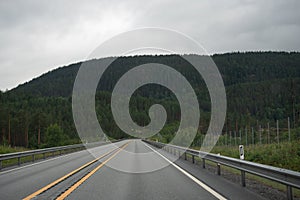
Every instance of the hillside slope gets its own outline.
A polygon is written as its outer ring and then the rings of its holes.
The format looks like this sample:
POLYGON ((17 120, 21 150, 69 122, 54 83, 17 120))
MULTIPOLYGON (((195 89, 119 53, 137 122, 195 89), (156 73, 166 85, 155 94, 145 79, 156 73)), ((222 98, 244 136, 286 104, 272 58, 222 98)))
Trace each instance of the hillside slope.
MULTIPOLYGON (((257 127, 258 123, 265 124, 269 122, 271 126, 275 126, 276 120, 280 120, 280 126, 287 126, 283 122, 290 116, 292 128, 300 126, 300 53, 272 52, 250 52, 248 53, 231 53, 212 56, 220 71, 226 87, 228 109, 225 129, 229 131, 251 126, 257 127)), ((81 63, 77 63, 68 66, 62 67, 44 74, 41 76, 10 91, 0 94, 0 139, 0 143, 8 143, 12 145, 37 147, 41 145, 47 145, 47 128, 52 124, 56 124, 61 127, 67 137, 66 143, 72 143, 78 140, 72 116, 71 97, 74 80, 81 63), (41 137, 41 143, 38 142, 38 133, 41 137)), ((195 90, 200 104, 201 114, 199 133, 205 133, 210 120, 210 99, 204 82, 201 77, 190 64, 175 54, 167 56, 146 56, 124 57, 119 58, 110 66, 101 79, 96 97, 96 110, 100 124, 110 137, 118 138, 127 137, 115 124, 112 116, 110 106, 111 92, 118 79, 131 68, 146 63, 155 62, 171 66, 185 76, 195 90)), ((160 133, 167 138, 172 138, 172 134, 177 130, 180 118, 180 108, 174 95, 168 89, 154 85, 146 85, 137 90, 131 100, 130 110, 133 120, 140 125, 145 125, 149 123, 148 108, 155 103, 160 103, 165 107, 168 115, 167 125, 160 133)), ((103 62, 100 58, 97 62, 103 62)))
MULTIPOLYGON (((247 53, 233 53, 214 55, 212 57, 218 67, 226 86, 237 84, 252 82, 256 82, 296 77, 300 77, 300 53, 270 52, 249 52, 247 53)), ((182 73, 196 87, 202 87, 203 83, 199 77, 195 76, 196 72, 191 65, 179 56, 172 55, 170 56, 146 56, 122 57, 115 60, 104 75, 102 79, 102 83, 98 90, 111 90, 116 80, 127 71, 132 68, 141 64, 154 62, 164 64, 173 67, 182 73)), ((56 69, 17 87, 10 92, 19 94, 21 93, 45 96, 60 96, 67 97, 71 95, 74 81, 79 68, 82 62, 78 63, 56 69)), ((103 59, 99 59, 98 62, 101 63, 103 59)))

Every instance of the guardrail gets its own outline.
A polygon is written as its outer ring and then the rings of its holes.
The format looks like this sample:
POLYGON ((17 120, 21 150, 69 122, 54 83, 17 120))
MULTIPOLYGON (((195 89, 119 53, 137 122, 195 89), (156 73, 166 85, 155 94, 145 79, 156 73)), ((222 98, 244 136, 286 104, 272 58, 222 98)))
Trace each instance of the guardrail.
POLYGON ((258 176, 274 181, 278 182, 287 186, 287 199, 292 200, 293 196, 292 187, 300 189, 300 173, 295 171, 274 167, 257 163, 247 161, 229 157, 199 151, 185 148, 178 146, 156 142, 148 140, 142 140, 145 142, 154 146, 165 150, 171 153, 176 155, 180 155, 184 156, 185 161, 187 159, 187 155, 192 155, 192 162, 195 163, 195 157, 199 157, 202 161, 202 167, 205 168, 205 161, 208 160, 212 162, 216 163, 217 169, 217 174, 221 176, 221 165, 227 166, 241 171, 241 183, 244 188, 246 185, 245 177, 246 179, 245 173, 249 173, 258 176))
MULTIPOLYGON (((17 159, 17 161, 15 165, 21 165, 21 158, 28 157, 32 156, 31 157, 31 162, 34 162, 36 158, 36 155, 42 155, 42 159, 46 159, 47 155, 52 153, 53 157, 56 152, 59 152, 59 155, 62 155, 63 152, 68 151, 75 151, 93 147, 103 145, 110 143, 111 142, 97 142, 95 143, 83 144, 79 144, 63 146, 49 148, 33 150, 21 152, 12 153, 4 154, 0 155, 0 171, 3 167, 3 161, 7 160, 16 159, 17 159)), ((116 142, 120 140, 117 140, 113 142, 116 142)), ((14 165, 9 165, 12 166, 14 165)))

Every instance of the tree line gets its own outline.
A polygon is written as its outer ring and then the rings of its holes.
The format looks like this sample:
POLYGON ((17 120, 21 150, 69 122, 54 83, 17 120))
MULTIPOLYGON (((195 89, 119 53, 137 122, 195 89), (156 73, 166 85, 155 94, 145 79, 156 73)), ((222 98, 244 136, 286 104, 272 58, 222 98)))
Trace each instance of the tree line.
MULTIPOLYGON (((299 126, 300 120, 300 53, 274 52, 250 52, 248 53, 232 53, 212 56, 222 75, 226 87, 228 111, 223 132, 239 130, 243 127, 255 126, 257 122, 270 124, 275 127, 276 120, 291 118, 291 129, 299 126)), ((74 124, 72 116, 72 86, 81 63, 77 63, 69 66, 62 67, 41 76, 12 90, 0 93, 0 143, 15 146, 21 146, 35 148, 76 143, 80 142, 74 124), (57 134, 57 142, 51 135, 57 134)), ((176 55, 166 56, 145 56, 123 57, 117 58, 104 74, 99 83, 96 98, 96 110, 99 123, 109 137, 117 139, 128 137, 114 122, 110 106, 111 92, 119 78, 130 69, 141 64, 154 62, 163 64, 173 67, 186 77, 196 92, 199 102, 201 115, 198 133, 199 137, 206 132, 210 119, 210 98, 203 79, 187 61, 176 55)), ((167 140, 171 139, 179 126, 180 118, 180 107, 176 98, 167 88, 155 85, 146 85, 136 91, 130 102, 130 112, 132 119, 138 124, 145 127, 150 121, 148 111, 151 105, 158 103, 165 107, 168 117, 166 125, 159 135, 167 140)))

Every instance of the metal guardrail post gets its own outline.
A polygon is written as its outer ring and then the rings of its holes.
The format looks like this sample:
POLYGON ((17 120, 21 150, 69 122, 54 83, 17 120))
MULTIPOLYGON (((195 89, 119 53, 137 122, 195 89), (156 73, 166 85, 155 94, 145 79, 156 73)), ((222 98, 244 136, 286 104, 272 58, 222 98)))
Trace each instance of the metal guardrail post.
MULTIPOLYGON (((29 161, 35 162, 35 159, 39 159, 42 154, 42 158, 45 159, 47 158, 47 154, 55 156, 58 152, 59 152, 61 155, 63 151, 68 152, 68 150, 71 152, 70 150, 74 150, 74 151, 82 149, 84 149, 83 144, 76 144, 74 145, 70 145, 58 147, 54 147, 42 149, 32 150, 22 152, 18 152, 5 154, 1 154, 0 157, 0 169, 3 168, 3 161, 7 160, 11 160, 14 159, 14 161, 13 165, 20 165, 22 164, 21 159, 24 157, 28 157, 29 159, 29 161), (35 155, 39 155, 38 157, 35 155)), ((23 161, 27 163, 27 159, 23 161)))
POLYGON ((187 153, 185 151, 184 155, 184 159, 187 160, 187 153))
POLYGON ((246 185, 246 181, 245 180, 246 178, 245 171, 241 170, 241 183, 244 188, 246 185))
POLYGON ((293 200, 293 196, 292 187, 288 185, 287 186, 287 199, 289 200, 293 200))
POLYGON ((221 167, 220 163, 217 163, 217 175, 219 175, 220 177, 221 173, 221 167))
MULTIPOLYGON (((202 167, 205 168, 205 161, 208 160, 215 163, 233 168, 241 171, 241 184, 244 188, 246 185, 246 173, 248 173, 280 183, 287 186, 287 199, 293 199, 293 188, 297 188, 300 189, 300 173, 295 171, 290 170, 266 165, 252 162, 243 160, 244 159, 239 159, 203 152, 192 149, 187 150, 183 147, 172 145, 168 145, 171 154, 175 153, 173 149, 185 152, 185 159, 187 154, 192 156, 192 162, 195 163, 195 156, 200 155, 202 159, 202 167)), ((144 141, 152 145, 159 144, 163 143, 157 143, 148 141, 144 141)), ((221 166, 217 166, 218 168, 218 174, 221 174, 221 166)))

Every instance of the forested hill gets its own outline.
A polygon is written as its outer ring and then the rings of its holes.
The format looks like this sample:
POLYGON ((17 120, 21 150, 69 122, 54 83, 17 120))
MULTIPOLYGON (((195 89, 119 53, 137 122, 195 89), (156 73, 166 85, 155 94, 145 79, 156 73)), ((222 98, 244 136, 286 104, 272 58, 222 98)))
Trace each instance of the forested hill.
MULTIPOLYGON (((223 77, 224 82, 226 86, 237 84, 252 82, 268 81, 287 78, 290 77, 300 77, 300 53, 272 52, 250 52, 246 53, 230 53, 213 55, 212 57, 219 69, 223 77)), ((45 96, 67 97, 71 95, 73 85, 76 75, 81 63, 76 63, 49 72, 27 83, 20 85, 8 93, 23 94, 21 93, 45 96)), ((101 86, 98 90, 111 90, 115 81, 115 79, 131 68, 146 63, 153 62, 165 64, 174 67, 183 73, 189 81, 198 86, 197 80, 195 80, 193 70, 191 67, 187 67, 189 64, 178 56, 136 56, 134 57, 123 57, 116 60, 111 66, 107 72, 108 76, 104 76, 101 86)), ((98 62, 102 62, 101 58, 98 62)))
MULTIPOLYGON (((291 128, 299 127, 300 123, 300 53, 272 52, 250 52, 246 53, 232 53, 213 55, 212 57, 221 72, 226 88, 228 110, 224 131, 238 130, 246 127, 254 127, 257 132, 259 123, 265 127, 268 122, 272 127, 276 127, 276 120, 279 120, 280 127, 286 127, 287 118, 291 118, 291 128)), ((4 93, 0 91, 0 144, 9 144, 13 146, 40 147, 75 143, 79 141, 72 117, 71 96, 74 81, 81 63, 77 63, 56 69, 4 93), (53 136, 52 132, 61 133, 53 136)), ((147 63, 161 63, 172 67, 181 73, 191 84, 197 94, 201 111, 201 116, 199 128, 199 134, 205 134, 210 120, 210 100, 206 86, 201 77, 188 62, 176 55, 162 56, 145 56, 123 57, 117 58, 104 73, 100 81, 96 98, 96 110, 100 125, 109 136, 117 139, 129 136, 122 132, 114 122, 110 108, 111 92, 119 78, 130 69, 139 65, 147 63)), ((148 111, 150 106, 156 103, 162 104, 166 109, 168 117, 166 127, 159 133, 167 140, 171 139, 178 127, 180 118, 180 108, 174 95, 168 89, 155 85, 149 85, 139 88, 132 98, 130 104, 130 110, 132 118, 137 124, 145 126, 149 123, 148 111)), ((102 63, 103 58, 96 61, 102 63)))

